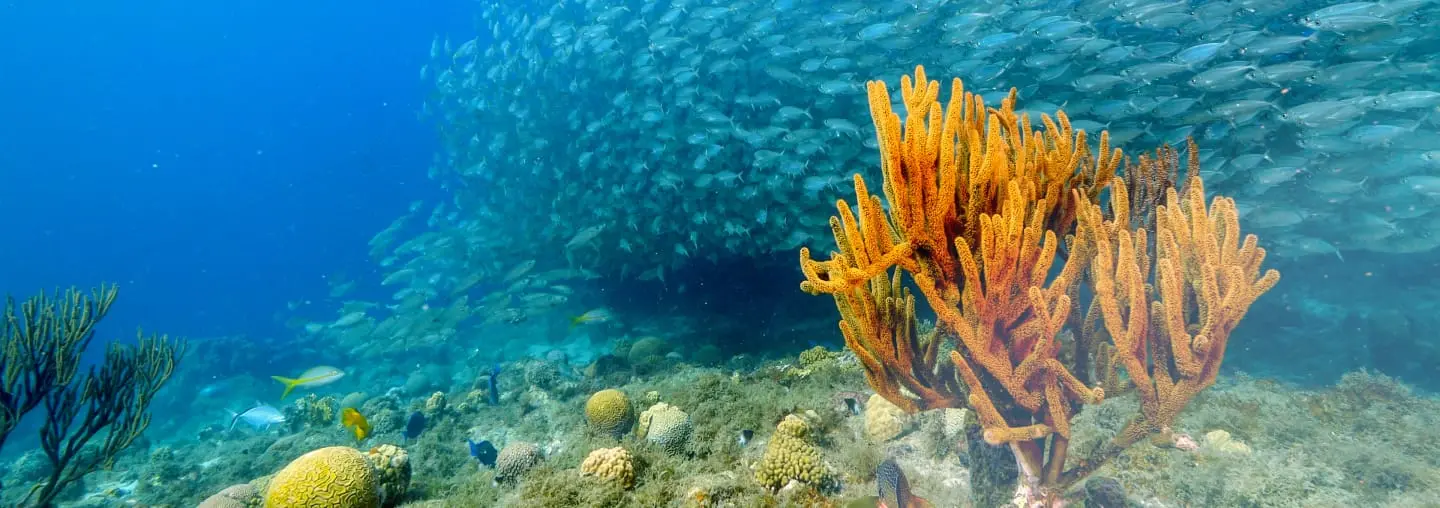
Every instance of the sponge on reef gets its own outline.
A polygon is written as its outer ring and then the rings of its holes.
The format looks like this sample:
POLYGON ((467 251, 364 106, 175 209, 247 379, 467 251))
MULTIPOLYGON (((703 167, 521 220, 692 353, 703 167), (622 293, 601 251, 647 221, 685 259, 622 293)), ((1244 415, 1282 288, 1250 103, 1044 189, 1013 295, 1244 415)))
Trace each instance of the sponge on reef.
POLYGON ((627 396, 621 391, 614 389, 606 389, 595 393, 588 399, 585 409, 586 418, 590 428, 598 433, 614 437, 618 437, 628 432, 634 423, 635 417, 633 409, 627 396))
POLYGON ((376 508, 381 506, 377 478, 374 470, 363 454, 355 449, 347 447, 328 447, 311 451, 294 460, 272 478, 266 490, 264 506, 268 508, 376 508))

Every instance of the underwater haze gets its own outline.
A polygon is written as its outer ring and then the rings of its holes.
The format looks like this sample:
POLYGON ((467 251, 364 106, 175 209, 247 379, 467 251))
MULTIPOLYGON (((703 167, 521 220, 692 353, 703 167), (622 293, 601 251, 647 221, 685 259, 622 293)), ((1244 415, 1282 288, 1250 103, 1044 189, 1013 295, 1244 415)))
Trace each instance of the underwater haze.
POLYGON ((167 1, 130 5, 21 1, 0 4, 0 213, 9 217, 11 248, 0 253, 0 287, 12 298, 0 327, 0 506, 394 507, 399 506, 842 506, 846 507, 1431 506, 1440 498, 1440 399, 1440 317, 1440 0, 886 0, 441 1, 411 6, 332 2, 211 4, 167 1))

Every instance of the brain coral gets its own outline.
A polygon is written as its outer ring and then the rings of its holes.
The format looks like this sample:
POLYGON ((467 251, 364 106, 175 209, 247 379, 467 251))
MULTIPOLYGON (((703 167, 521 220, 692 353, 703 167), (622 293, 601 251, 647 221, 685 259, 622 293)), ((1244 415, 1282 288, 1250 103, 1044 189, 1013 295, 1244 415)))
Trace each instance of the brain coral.
POLYGON ((248 484, 238 484, 227 488, 201 502, 198 508, 246 508, 259 497, 254 487, 248 484))
POLYGON ((756 481, 768 489, 777 490, 783 487, 792 480, 820 487, 829 476, 818 449, 807 441, 804 437, 808 432, 808 425, 793 415, 789 415, 777 426, 777 430, 768 444, 755 473, 756 481))
POLYGON ((640 414, 637 435, 661 446, 670 454, 682 454, 692 431, 692 425, 689 415, 677 407, 664 403, 657 403, 640 414))
POLYGON ((499 453, 496 459, 496 480, 502 482, 513 482, 530 469, 537 465, 542 458, 539 449, 534 443, 520 442, 515 442, 504 447, 499 453))
POLYGON ((598 433, 618 437, 629 431, 634 422, 634 413, 628 398, 623 392, 613 389, 606 389, 595 393, 588 400, 585 408, 586 418, 590 428, 598 433))
POLYGON ((375 471, 362 453, 350 447, 326 447, 308 452, 291 462, 270 480, 265 496, 265 508, 374 508, 379 506, 380 501, 375 471))
POLYGON ((389 507, 398 505, 408 489, 412 473, 411 466, 408 460, 408 453, 402 448, 389 444, 385 444, 371 449, 365 456, 376 472, 378 486, 382 506, 389 507))
POLYGON ((616 482, 626 489, 633 488, 635 481, 633 458, 629 452, 622 447, 593 450, 583 462, 581 467, 582 475, 594 476, 616 482))

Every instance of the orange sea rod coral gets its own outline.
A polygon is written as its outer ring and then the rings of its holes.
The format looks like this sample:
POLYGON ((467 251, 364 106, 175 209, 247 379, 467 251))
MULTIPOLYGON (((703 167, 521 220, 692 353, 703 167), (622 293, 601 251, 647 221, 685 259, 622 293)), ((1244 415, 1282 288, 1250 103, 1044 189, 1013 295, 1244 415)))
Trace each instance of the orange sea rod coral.
POLYGON ((1194 158, 1184 193, 1174 187, 1174 178, 1131 178, 1132 174, 1171 175, 1178 157, 1168 146, 1126 168, 1133 190, 1115 172, 1124 158, 1102 131, 1093 154, 1085 132, 1073 129, 1063 112, 1041 118, 1042 130, 1015 112, 1015 91, 996 108, 988 108, 956 78, 946 107, 937 102, 939 87, 917 66, 915 77, 903 76, 900 89, 907 116, 902 120, 892 109, 888 87, 878 80, 867 84, 879 144, 884 202, 855 175, 856 209, 842 199, 830 224, 839 250, 822 262, 801 248, 802 290, 833 295, 841 315, 840 329, 877 393, 907 411, 966 406, 974 408, 989 443, 1011 445, 1036 501, 1057 500, 1061 490, 1140 439, 1169 425, 1194 394, 1213 383, 1230 333, 1253 301, 1279 281, 1277 272, 1259 273, 1265 253, 1253 235, 1241 238, 1233 200, 1219 198, 1207 209, 1194 158), (1142 413, 1104 449, 1065 472, 1071 418, 1083 404, 1101 402, 1105 395, 1104 386, 1133 384, 1142 401, 1142 413), (915 298, 906 287, 907 276, 935 314, 937 325, 932 333, 917 334, 915 298), (1079 309, 1082 288, 1095 295, 1088 309, 1079 309), (1132 231, 1132 198, 1141 223, 1132 231))

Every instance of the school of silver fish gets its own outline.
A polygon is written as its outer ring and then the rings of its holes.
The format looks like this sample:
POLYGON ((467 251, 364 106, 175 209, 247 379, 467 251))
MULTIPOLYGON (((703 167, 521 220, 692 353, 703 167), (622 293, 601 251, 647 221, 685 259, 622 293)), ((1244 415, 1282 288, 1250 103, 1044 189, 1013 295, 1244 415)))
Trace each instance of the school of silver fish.
POLYGON ((453 193, 454 201, 433 210, 431 227, 457 233, 432 236, 432 249, 466 238, 494 259, 525 259, 562 251, 573 266, 642 279, 664 279, 666 271, 694 259, 791 251, 803 245, 825 246, 828 219, 854 171, 874 179, 878 160, 863 84, 873 78, 894 82, 921 63, 936 78, 959 77, 994 106, 1012 86, 1019 89, 1020 108, 1036 116, 1062 108, 1080 129, 1110 131, 1112 142, 1134 153, 1195 138, 1208 188, 1240 198, 1246 228, 1260 233, 1274 255, 1292 258, 1313 255, 1343 256, 1342 251, 1417 252, 1440 246, 1440 146, 1434 113, 1440 104, 1440 30, 1433 30, 1439 4, 1432 0, 1392 0, 1375 2, 1110 0, 848 1, 752 0, 651 2, 596 0, 552 3, 540 10, 492 3, 480 13, 481 36, 463 43, 437 37, 422 76, 435 84, 424 113, 439 121, 445 146, 429 172, 453 193))

